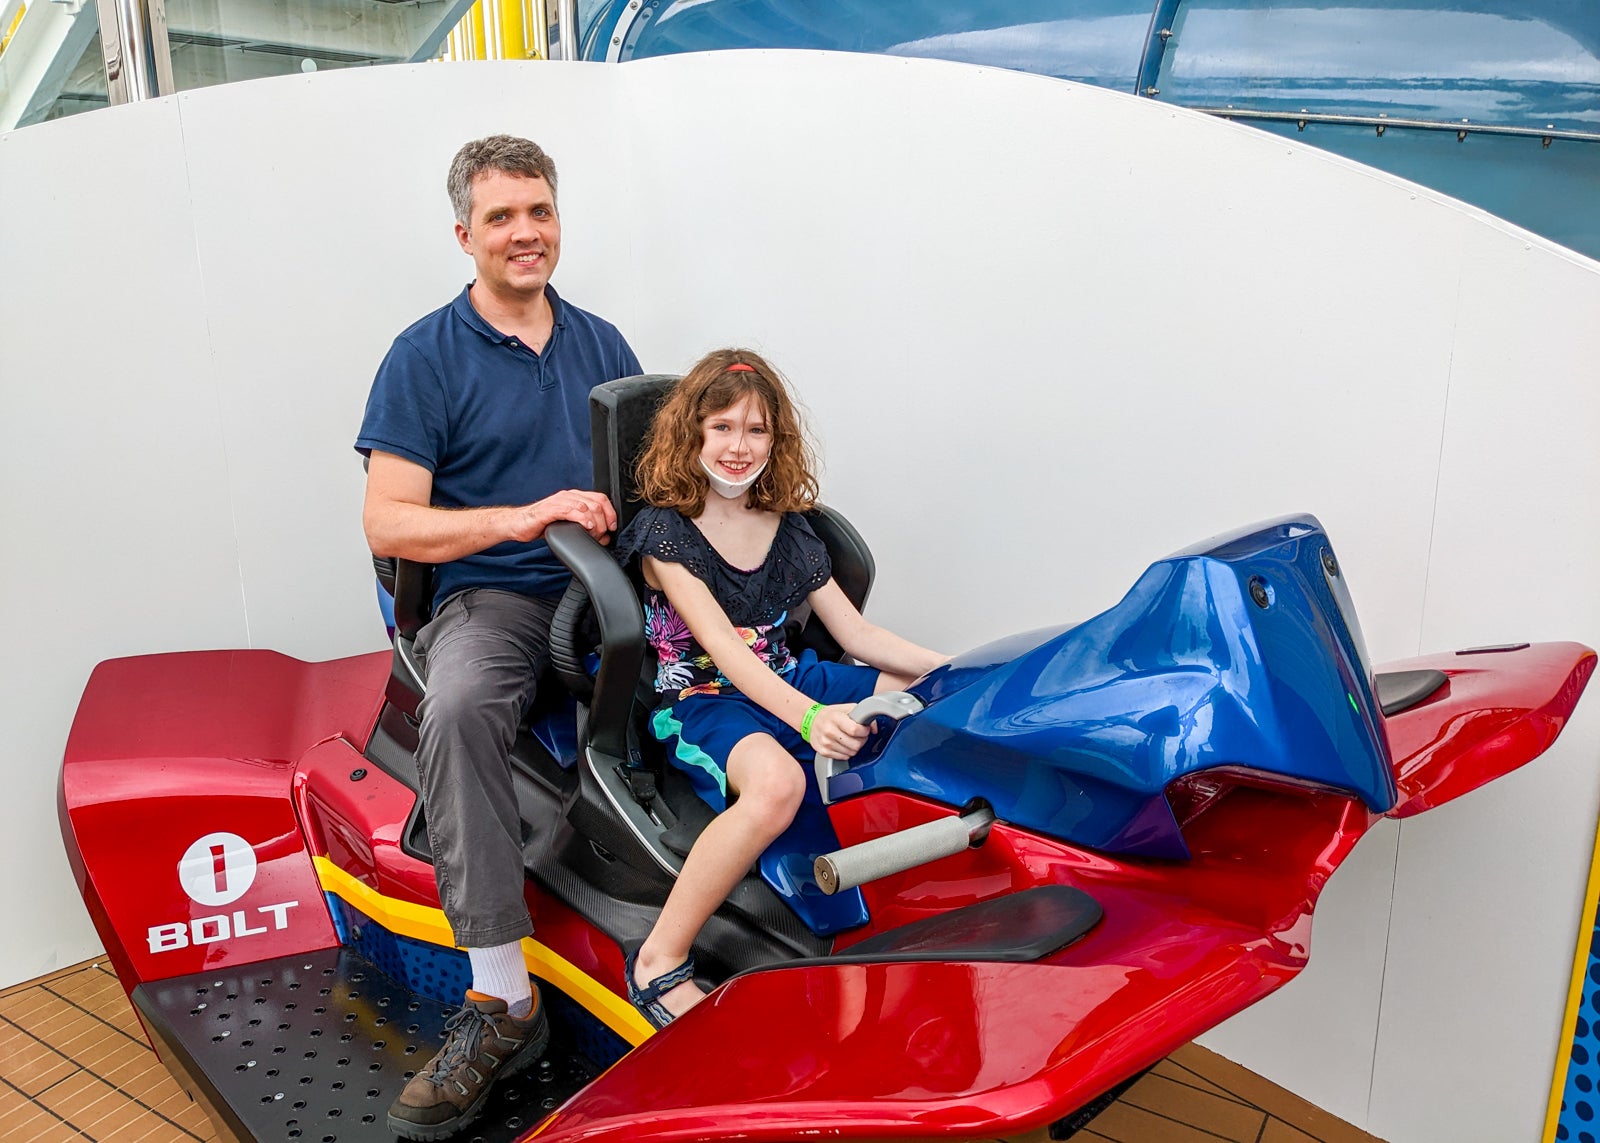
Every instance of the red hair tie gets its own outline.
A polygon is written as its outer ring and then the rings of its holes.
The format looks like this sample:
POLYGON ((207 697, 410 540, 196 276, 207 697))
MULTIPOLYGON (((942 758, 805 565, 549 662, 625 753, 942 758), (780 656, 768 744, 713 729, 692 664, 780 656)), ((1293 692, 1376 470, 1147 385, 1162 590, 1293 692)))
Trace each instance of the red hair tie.
POLYGON ((744 363, 736 363, 729 365, 724 372, 733 372, 746 371, 755 372, 754 366, 744 363))

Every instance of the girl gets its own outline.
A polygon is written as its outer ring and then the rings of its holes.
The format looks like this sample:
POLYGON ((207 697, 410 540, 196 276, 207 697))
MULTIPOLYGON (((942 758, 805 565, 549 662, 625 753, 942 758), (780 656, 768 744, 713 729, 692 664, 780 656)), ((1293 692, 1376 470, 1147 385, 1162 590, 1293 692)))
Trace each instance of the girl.
POLYGON ((652 932, 625 963, 630 999, 658 1029, 703 998, 693 981, 692 943, 703 925, 770 843, 792 822, 806 788, 804 761, 819 751, 836 758, 853 757, 869 732, 847 716, 854 703, 876 692, 899 689, 946 660, 865 620, 832 579, 828 551, 800 513, 814 508, 818 492, 811 453, 785 385, 768 363, 749 350, 727 349, 710 353, 690 370, 658 413, 636 470, 639 493, 648 505, 619 536, 616 555, 625 562, 638 558, 647 588, 646 633, 659 658, 652 730, 704 799, 720 812, 694 845, 652 932), (810 650, 796 657, 786 647, 783 623, 792 609, 805 601, 848 653, 868 667, 818 661, 810 650))

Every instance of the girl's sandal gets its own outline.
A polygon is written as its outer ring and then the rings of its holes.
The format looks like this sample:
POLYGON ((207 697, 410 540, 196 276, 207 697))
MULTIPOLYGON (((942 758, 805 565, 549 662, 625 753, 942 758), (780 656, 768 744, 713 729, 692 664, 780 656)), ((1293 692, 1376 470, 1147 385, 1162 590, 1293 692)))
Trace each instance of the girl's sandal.
POLYGON ((659 1000, 664 994, 684 983, 693 980, 695 968, 692 954, 675 969, 654 978, 642 987, 635 983, 635 970, 639 947, 635 947, 628 952, 625 958, 625 976, 629 999, 655 1029, 660 1030, 676 1018, 659 1000))

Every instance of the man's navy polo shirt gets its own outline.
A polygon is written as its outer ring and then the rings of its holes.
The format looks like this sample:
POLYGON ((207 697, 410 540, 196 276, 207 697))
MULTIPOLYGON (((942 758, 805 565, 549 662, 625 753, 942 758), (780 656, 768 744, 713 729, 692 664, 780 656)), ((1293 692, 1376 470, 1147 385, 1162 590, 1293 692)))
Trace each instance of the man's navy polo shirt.
MULTIPOLYGON (((638 360, 618 330, 605 320, 561 300, 550 286, 545 287, 555 320, 551 335, 541 354, 490 326, 471 305, 467 287, 451 304, 427 315, 399 335, 376 374, 355 448, 367 455, 375 448, 411 460, 433 473, 432 504, 443 509, 528 504, 564 489, 593 487, 588 396, 595 384, 641 373, 638 360)), ((506 542, 439 567, 434 605, 469 587, 496 587, 533 596, 562 591, 570 575, 542 540, 529 543, 506 542)))

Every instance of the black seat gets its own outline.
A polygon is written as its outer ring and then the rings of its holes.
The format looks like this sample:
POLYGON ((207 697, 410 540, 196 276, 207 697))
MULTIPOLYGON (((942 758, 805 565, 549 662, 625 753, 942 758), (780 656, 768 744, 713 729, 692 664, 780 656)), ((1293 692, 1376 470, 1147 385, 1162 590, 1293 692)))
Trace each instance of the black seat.
MULTIPOLYGON (((655 699, 650 687, 655 665, 643 641, 644 618, 637 587, 611 555, 579 526, 563 523, 547 529, 546 541, 575 575, 551 632, 555 671, 586 707, 580 734, 580 796, 568 813, 574 826, 612 850, 631 847, 674 876, 690 846, 713 814, 675 770, 662 766, 658 748, 640 729, 655 699), (591 682, 583 666, 589 644, 581 636, 581 617, 591 607, 600 631, 600 670, 591 682), (617 825, 625 825, 630 838, 617 837, 617 825)), ((633 477, 635 465, 654 415, 678 379, 669 375, 648 375, 609 382, 593 389, 590 400, 595 486, 611 498, 623 528, 642 508, 633 477)), ((858 609, 866 604, 875 570, 870 552, 857 531, 838 512, 819 506, 809 520, 829 549, 835 579, 858 609)), ((839 645, 807 608, 797 608, 791 619, 790 641, 796 648, 811 647, 822 657, 838 658, 839 645)))
MULTIPOLYGON (((654 699, 649 684, 655 667, 644 640, 644 619, 637 588, 608 551, 576 524, 561 521, 547 529, 545 541, 574 574, 552 628, 552 679, 542 684, 530 721, 572 695, 579 701, 577 782, 568 795, 566 817, 579 832, 640 869, 654 866, 674 877, 689 847, 714 814, 676 773, 663 766, 654 742, 639 732, 654 699), (586 667, 592 650, 599 651, 599 670, 592 677, 586 667)), ((657 409, 677 382, 676 376, 646 374, 596 386, 590 400, 594 487, 610 497, 623 528, 642 508, 633 479, 634 467, 657 409)), ((374 558, 379 578, 394 597, 395 640, 387 699, 414 728, 424 684, 415 651, 415 636, 430 619, 435 567, 407 559, 374 558)), ((859 609, 866 604, 876 569, 870 552, 857 531, 836 511, 819 505, 809 523, 829 549, 835 581, 859 609)), ((790 645, 813 648, 823 658, 838 658, 842 651, 823 625, 802 606, 789 618, 790 645)), ((401 730, 393 735, 405 746, 414 748, 415 738, 401 730)))

